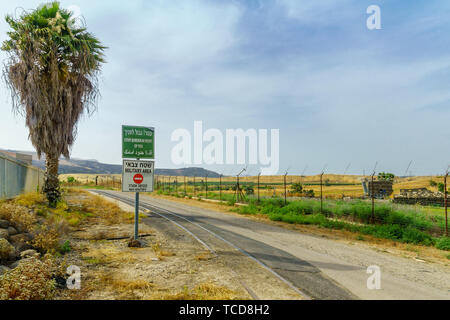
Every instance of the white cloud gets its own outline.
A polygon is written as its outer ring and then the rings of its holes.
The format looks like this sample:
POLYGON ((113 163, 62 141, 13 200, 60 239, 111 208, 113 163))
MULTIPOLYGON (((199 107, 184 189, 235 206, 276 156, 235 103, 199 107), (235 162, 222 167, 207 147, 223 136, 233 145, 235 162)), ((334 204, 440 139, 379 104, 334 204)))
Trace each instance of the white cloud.
POLYGON ((285 9, 288 17, 299 20, 301 22, 311 24, 318 24, 325 25, 334 23, 337 21, 345 18, 345 12, 342 10, 347 10, 350 3, 354 1, 350 0, 342 0, 338 1, 334 0, 276 0, 276 3, 285 9))

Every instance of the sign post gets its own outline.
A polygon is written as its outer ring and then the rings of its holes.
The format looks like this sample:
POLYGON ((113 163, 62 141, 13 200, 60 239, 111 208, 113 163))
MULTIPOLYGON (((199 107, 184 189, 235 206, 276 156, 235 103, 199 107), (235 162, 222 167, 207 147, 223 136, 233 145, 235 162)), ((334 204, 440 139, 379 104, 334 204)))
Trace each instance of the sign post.
POLYGON ((122 155, 123 159, 122 174, 122 192, 135 192, 135 218, 134 239, 138 241, 139 232, 138 228, 139 220, 139 192, 154 192, 154 161, 143 161, 140 159, 154 159, 154 128, 133 126, 122 126, 122 155), (127 159, 137 159, 135 160, 125 160, 127 159))

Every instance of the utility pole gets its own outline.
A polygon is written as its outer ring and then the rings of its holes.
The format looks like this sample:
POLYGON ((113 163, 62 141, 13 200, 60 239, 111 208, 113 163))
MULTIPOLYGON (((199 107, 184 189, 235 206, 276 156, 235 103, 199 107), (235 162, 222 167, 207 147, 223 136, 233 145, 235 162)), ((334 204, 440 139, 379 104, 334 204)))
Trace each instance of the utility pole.
POLYGON ((205 194, 206 192, 205 198, 208 199, 208 175, 206 175, 205 180, 205 194))
POLYGON ((186 181, 186 176, 184 176, 184 196, 188 195, 187 194, 186 181))

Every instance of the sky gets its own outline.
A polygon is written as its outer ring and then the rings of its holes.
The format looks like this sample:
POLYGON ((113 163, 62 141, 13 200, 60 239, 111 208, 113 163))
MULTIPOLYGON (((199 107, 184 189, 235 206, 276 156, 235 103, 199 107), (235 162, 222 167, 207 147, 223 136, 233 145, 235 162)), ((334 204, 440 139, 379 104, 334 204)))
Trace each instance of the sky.
MULTIPOLYGON (((156 127, 156 166, 160 168, 178 168, 171 160, 171 151, 177 143, 170 140, 172 132, 181 127, 193 132, 194 121, 203 121, 204 128, 230 129, 280 129, 279 173, 301 174, 317 174, 326 166, 326 172, 342 174, 349 165, 348 173, 359 174, 370 173, 378 161, 376 171, 386 171, 404 175, 409 163, 413 161, 408 174, 421 175, 442 174, 450 163, 450 2, 433 0, 368 0, 171 0, 89 1, 65 0, 60 3, 65 7, 78 6, 89 31, 96 35, 108 48, 100 80, 101 97, 97 112, 91 117, 83 117, 79 124, 77 139, 72 149, 72 157, 96 160, 107 163, 121 163, 121 124, 156 127), (366 11, 371 4, 381 8, 381 30, 368 30, 366 23, 370 15, 366 11)), ((3 82, 0 89, 0 148, 33 151, 23 117, 12 114, 9 94, 3 82)), ((3 2, 0 11, 1 17, 34 8, 43 1, 22 0, 3 2)), ((229 175, 236 174, 242 165, 202 165, 207 168, 229 175)), ((5 40, 8 27, 3 18, 0 22, 0 41, 5 40)), ((256 175, 261 166, 248 167, 247 174, 256 175)), ((7 57, 2 51, 0 60, 7 57)))

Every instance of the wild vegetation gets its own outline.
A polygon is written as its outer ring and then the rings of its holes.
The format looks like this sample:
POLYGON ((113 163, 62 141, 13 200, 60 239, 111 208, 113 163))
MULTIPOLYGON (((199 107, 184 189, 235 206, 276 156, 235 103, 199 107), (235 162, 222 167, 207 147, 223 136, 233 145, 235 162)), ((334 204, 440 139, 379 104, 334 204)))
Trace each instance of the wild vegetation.
POLYGON ((133 220, 133 215, 122 210, 114 204, 96 196, 89 195, 84 192, 75 190, 67 191, 63 190, 62 197, 55 208, 48 208, 46 199, 42 194, 36 193, 24 194, 13 200, 0 202, 0 220, 1 224, 0 233, 0 300, 8 299, 27 300, 31 299, 38 300, 53 299, 58 293, 56 278, 64 279, 65 275, 64 264, 65 255, 72 252, 71 233, 86 224, 95 225, 100 224, 111 225, 125 223, 130 224, 133 220), (77 202, 70 201, 71 197, 77 197, 77 202), (8 226, 8 229, 2 228, 8 226))
POLYGON ((365 201, 325 201, 322 210, 319 201, 314 200, 289 201, 285 206, 284 199, 263 199, 259 202, 255 200, 251 200, 248 206, 238 207, 236 211, 243 214, 260 214, 267 215, 271 220, 297 224, 316 225, 321 227, 348 231, 371 235, 382 238, 408 243, 428 245, 434 245, 441 250, 448 250, 449 238, 443 236, 445 220, 442 216, 429 215, 411 210, 401 209, 389 204, 376 204, 374 212, 375 223, 372 223, 372 208, 370 203, 365 201))

